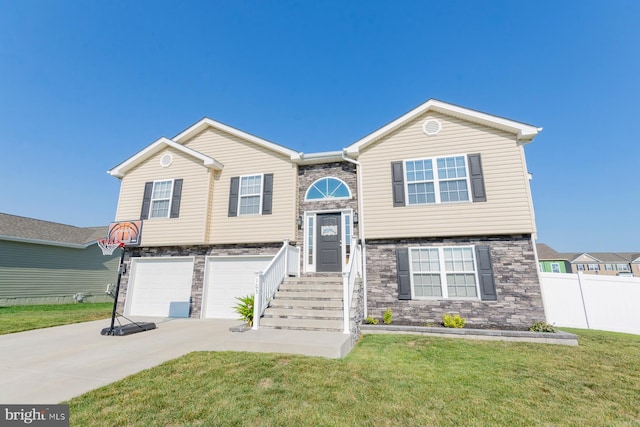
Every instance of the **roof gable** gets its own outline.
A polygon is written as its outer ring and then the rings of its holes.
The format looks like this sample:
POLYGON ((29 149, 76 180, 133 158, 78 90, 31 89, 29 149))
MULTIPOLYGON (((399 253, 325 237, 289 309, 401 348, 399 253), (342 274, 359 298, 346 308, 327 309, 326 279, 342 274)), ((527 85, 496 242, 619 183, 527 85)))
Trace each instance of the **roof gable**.
POLYGON ((217 121, 205 117, 179 134, 175 136, 172 140, 180 144, 184 144, 185 143, 195 136, 208 128, 214 128, 234 136, 250 142, 267 149, 278 153, 290 158, 298 155, 298 152, 278 144, 266 140, 217 121))
POLYGON ((171 147, 193 158, 202 162, 203 166, 209 168, 217 170, 223 170, 223 165, 211 157, 207 156, 192 149, 184 146, 169 139, 164 137, 159 139, 136 154, 107 172, 111 175, 120 178, 124 177, 127 172, 150 157, 166 147, 171 147))
POLYGON ((97 239, 105 237, 109 228, 105 226, 97 227, 79 227, 13 215, 0 213, 0 240, 4 240, 13 241, 60 246, 83 248, 95 243, 97 239))
POLYGON ((505 131, 516 135, 516 139, 521 142, 529 142, 543 129, 534 126, 481 112, 436 100, 431 99, 352 144, 345 149, 346 153, 350 155, 356 155, 364 148, 420 115, 430 111, 436 112, 505 131))
POLYGON ((595 262, 600 262, 600 260, 586 253, 582 253, 574 258, 571 263, 582 262, 592 263, 595 262))

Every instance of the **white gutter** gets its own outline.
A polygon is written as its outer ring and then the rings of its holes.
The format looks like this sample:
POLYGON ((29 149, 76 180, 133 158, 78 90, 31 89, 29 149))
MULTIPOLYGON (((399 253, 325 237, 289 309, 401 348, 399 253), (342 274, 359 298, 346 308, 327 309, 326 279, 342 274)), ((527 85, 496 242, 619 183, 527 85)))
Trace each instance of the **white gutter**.
POLYGON ((53 246, 65 247, 79 249, 84 249, 96 243, 96 240, 91 241, 83 244, 79 244, 63 242, 51 241, 36 239, 15 237, 11 236, 6 236, 0 235, 0 240, 20 242, 53 246))
POLYGON ((346 148, 342 152, 342 159, 357 166, 357 176, 359 221, 358 222, 359 232, 362 248, 362 258, 363 270, 362 274, 364 299, 363 304, 363 318, 368 317, 367 296, 367 283, 366 252, 366 248, 364 214, 364 207, 362 171, 362 164, 358 161, 346 157, 346 148))

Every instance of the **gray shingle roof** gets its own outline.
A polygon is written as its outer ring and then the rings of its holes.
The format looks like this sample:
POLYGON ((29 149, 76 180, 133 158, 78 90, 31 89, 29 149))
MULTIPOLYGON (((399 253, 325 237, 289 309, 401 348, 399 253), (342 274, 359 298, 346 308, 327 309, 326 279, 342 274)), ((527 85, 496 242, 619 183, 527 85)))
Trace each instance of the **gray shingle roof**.
POLYGON ((0 213, 0 240, 5 239, 16 240, 33 240, 46 242, 79 245, 86 245, 91 243, 98 239, 106 236, 108 230, 108 226, 94 227, 79 227, 13 215, 0 213))
MULTIPOLYGON (((611 264, 624 263, 628 263, 639 257, 638 253, 618 252, 606 252, 602 253, 598 252, 570 253, 559 253, 549 246, 543 243, 536 243, 536 246, 539 260, 564 260, 572 262, 584 254, 594 258, 598 260, 602 263, 611 264)), ((580 263, 580 260, 575 262, 580 263)))
POLYGON ((574 259, 574 258, 580 254, 564 253, 559 253, 549 246, 543 243, 536 243, 536 247, 538 255, 539 260, 563 260, 570 261, 574 259))

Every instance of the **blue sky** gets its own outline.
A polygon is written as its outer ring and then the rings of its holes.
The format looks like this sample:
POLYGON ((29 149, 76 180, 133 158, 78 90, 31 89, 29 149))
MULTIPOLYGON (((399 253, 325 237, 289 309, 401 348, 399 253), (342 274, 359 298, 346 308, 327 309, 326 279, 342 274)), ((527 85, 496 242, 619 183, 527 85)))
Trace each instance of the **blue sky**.
POLYGON ((115 216, 119 181, 104 172, 162 136, 172 137, 205 116, 300 151, 311 152, 341 149, 428 99, 437 99, 545 128, 526 150, 540 240, 560 251, 640 251, 639 125, 640 75, 640 2, 634 1, 226 1, 68 1, 0 0, 0 182, 0 212, 82 226, 107 225, 115 216))

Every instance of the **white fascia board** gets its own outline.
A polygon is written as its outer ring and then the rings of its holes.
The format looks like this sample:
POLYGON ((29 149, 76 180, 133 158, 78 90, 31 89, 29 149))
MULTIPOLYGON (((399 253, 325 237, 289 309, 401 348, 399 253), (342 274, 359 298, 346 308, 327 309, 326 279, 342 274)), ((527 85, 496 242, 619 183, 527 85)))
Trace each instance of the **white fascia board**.
POLYGON ((343 160, 342 155, 342 151, 331 151, 329 152, 306 153, 300 152, 295 154, 295 156, 291 156, 291 160, 297 164, 302 165, 308 165, 329 162, 340 162, 343 160))
POLYGON ((503 130, 516 134, 518 141, 525 142, 529 142, 543 129, 534 126, 473 110, 433 99, 429 100, 377 130, 352 144, 345 149, 348 155, 357 155, 362 148, 417 116, 428 111, 435 111, 446 115, 459 117, 463 119, 482 124, 491 127, 503 130))
POLYGON ((579 260, 579 258, 585 256, 599 263, 603 263, 602 261, 598 259, 587 253, 582 253, 582 254, 576 257, 575 257, 573 261, 570 262, 574 263, 578 263, 577 264, 583 263, 586 261, 579 260))
POLYGON ((0 235, 0 240, 11 241, 44 245, 53 246, 65 247, 69 248, 82 249, 86 248, 91 245, 96 243, 96 240, 83 244, 78 244, 62 242, 50 241, 36 239, 24 238, 9 236, 4 236, 0 235))
POLYGON ((197 134, 209 127, 215 128, 232 135, 248 141, 291 158, 298 154, 296 151, 263 139, 232 127, 208 118, 204 118, 198 122, 179 134, 172 139, 180 144, 185 142, 197 134))
POLYGON ((138 164, 167 146, 171 147, 190 156, 202 161, 204 166, 210 168, 218 170, 222 170, 223 166, 221 163, 210 157, 184 146, 164 137, 157 140, 136 154, 107 172, 108 174, 120 178, 124 177, 127 171, 138 164))

